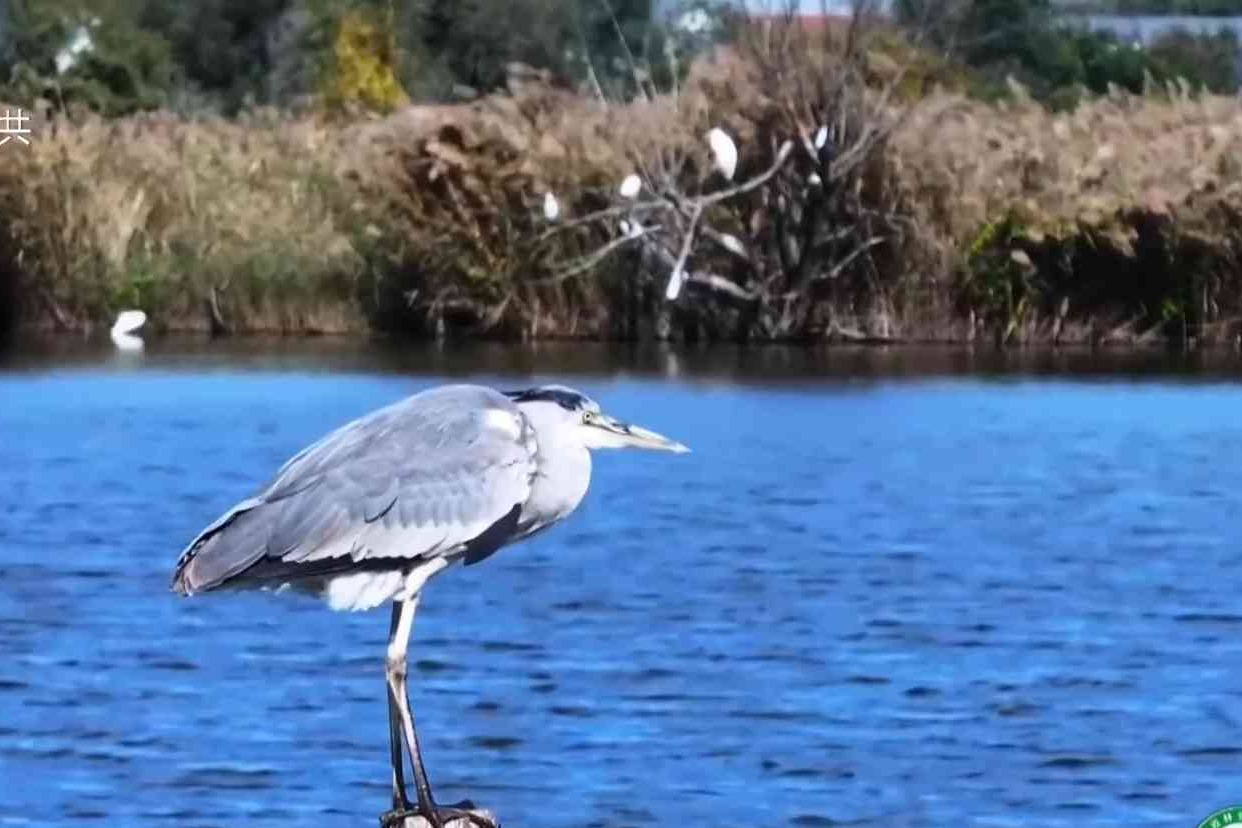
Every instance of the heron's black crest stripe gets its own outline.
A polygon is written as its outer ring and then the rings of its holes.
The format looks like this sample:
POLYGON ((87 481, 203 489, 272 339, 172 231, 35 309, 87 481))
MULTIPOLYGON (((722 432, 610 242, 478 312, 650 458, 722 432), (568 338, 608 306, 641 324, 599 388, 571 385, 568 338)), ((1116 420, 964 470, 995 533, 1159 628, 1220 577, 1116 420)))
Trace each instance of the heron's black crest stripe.
POLYGON ((569 389, 558 387, 538 387, 523 390, 503 392, 511 399, 519 403, 523 402, 546 401, 553 402, 568 410, 575 411, 584 409, 589 401, 585 396, 569 389))
POLYGON ((521 504, 516 504, 506 515, 495 522, 482 533, 467 543, 464 556, 464 565, 468 566, 481 562, 496 552, 516 531, 521 510, 521 504))

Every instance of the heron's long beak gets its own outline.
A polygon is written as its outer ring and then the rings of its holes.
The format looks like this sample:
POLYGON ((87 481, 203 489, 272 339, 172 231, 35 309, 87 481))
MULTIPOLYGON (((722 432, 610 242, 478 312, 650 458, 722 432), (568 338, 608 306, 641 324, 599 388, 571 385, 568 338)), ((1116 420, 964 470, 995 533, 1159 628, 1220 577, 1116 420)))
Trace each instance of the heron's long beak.
POLYGON ((691 450, 684 445, 657 433, 632 424, 628 424, 601 414, 590 425, 608 434, 607 443, 617 447, 628 447, 677 453, 686 453, 691 450))

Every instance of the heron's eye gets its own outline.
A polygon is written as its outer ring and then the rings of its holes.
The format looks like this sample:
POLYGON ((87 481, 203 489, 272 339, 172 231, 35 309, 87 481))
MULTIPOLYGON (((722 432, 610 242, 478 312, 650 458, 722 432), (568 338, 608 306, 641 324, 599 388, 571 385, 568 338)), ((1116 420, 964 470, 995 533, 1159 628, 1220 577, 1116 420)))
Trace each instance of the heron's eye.
POLYGON ((584 424, 592 424, 596 419, 596 415, 591 411, 588 410, 583 412, 582 420, 584 424))

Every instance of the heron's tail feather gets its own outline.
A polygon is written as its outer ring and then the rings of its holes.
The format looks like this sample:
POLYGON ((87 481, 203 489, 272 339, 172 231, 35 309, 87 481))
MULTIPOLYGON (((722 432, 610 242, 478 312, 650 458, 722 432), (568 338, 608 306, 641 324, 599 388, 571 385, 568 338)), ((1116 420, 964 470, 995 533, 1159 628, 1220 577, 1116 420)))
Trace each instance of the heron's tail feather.
POLYGON ((261 559, 266 551, 267 527, 259 512, 264 501, 249 499, 238 504, 210 525, 188 545, 178 560, 171 583, 172 590, 182 595, 189 595, 217 588, 261 559))

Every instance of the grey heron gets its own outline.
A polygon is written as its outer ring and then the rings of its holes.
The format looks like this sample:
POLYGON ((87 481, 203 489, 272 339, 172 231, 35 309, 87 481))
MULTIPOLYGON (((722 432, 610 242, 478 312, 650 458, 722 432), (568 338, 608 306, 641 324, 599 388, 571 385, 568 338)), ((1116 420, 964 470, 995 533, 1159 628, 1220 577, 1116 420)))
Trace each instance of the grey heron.
POLYGON ((333 610, 366 610, 393 601, 386 659, 393 808, 381 817, 382 826, 401 825, 407 816, 420 815, 436 828, 451 819, 465 818, 483 826, 490 823, 469 811, 470 802, 442 808, 434 800, 423 765, 407 693, 407 648, 421 590, 431 577, 456 564, 474 565, 506 546, 533 535, 566 518, 584 498, 591 478, 591 450, 628 447, 675 452, 689 451, 678 442, 603 414, 598 404, 575 390, 553 385, 503 393, 480 385, 449 385, 421 392, 340 427, 291 458, 259 492, 237 503, 194 538, 177 561, 171 588, 184 595, 232 587, 289 588, 321 594, 333 610), (405 785, 403 741, 414 781, 416 802, 409 801, 405 785))

